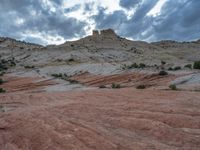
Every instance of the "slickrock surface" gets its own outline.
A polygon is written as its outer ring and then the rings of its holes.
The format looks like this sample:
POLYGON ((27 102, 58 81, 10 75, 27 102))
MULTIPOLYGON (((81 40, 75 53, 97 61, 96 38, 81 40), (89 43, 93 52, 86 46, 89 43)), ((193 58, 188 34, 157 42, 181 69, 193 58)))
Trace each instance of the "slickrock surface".
MULTIPOLYGON (((80 90, 64 92, 41 92, 37 93, 29 91, 19 92, 11 92, 0 95, 0 148, 3 150, 25 150, 29 149, 38 150, 46 150, 87 149, 117 149, 128 149, 139 150, 144 149, 191 150, 198 150, 200 146, 200 92, 176 91, 153 89, 138 90, 134 88, 123 88, 121 89, 102 89, 80 90)), ((23 78, 19 81, 23 82, 28 79, 23 78)), ((12 82, 16 82, 14 79, 12 82)))

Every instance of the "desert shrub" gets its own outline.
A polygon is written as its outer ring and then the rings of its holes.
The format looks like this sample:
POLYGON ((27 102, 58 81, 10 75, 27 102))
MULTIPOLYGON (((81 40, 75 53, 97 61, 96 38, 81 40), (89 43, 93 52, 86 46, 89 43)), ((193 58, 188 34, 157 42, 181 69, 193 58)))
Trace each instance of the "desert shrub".
POLYGON ((100 85, 99 88, 106 88, 106 86, 104 85, 100 85))
POLYGON ((135 88, 140 89, 145 89, 147 87, 144 85, 139 85, 135 88))
POLYGON ((23 67, 26 69, 34 69, 36 67, 34 66, 30 66, 28 65, 23 67))
POLYGON ((193 65, 193 68, 196 69, 200 69, 200 61, 195 61, 193 65))
POLYGON ((170 86, 169 84, 169 88, 172 90, 177 90, 177 88, 175 84, 171 84, 170 86))
POLYGON ((139 68, 145 68, 147 66, 143 63, 140 63, 139 66, 139 68))
POLYGON ((168 72, 167 72, 163 70, 159 72, 159 75, 163 76, 168 75, 168 72))
POLYGON ((3 79, 0 78, 0 85, 4 83, 3 79))
POLYGON ((72 62, 75 61, 74 58, 70 58, 68 61, 68 62, 72 62))
POLYGON ((112 83, 111 87, 115 89, 120 88, 121 88, 121 85, 120 84, 112 83))
POLYGON ((138 68, 138 64, 137 63, 133 63, 131 66, 131 68, 138 68))
POLYGON ((192 64, 188 64, 183 67, 186 68, 192 69, 192 64))
POLYGON ((65 80, 71 83, 72 84, 78 84, 80 82, 77 80, 66 78, 65 80))
POLYGON ((169 71, 173 71, 173 68, 171 67, 168 68, 169 71))
POLYGON ((0 89, 0 93, 5 93, 7 91, 5 89, 1 88, 0 89))
POLYGON ((52 74, 51 76, 55 77, 56 78, 62 78, 63 76, 63 74, 61 73, 57 74, 52 74))
POLYGON ((177 66, 172 69, 175 71, 183 69, 179 66, 177 66))
POLYGON ((161 64, 164 65, 167 63, 165 61, 161 61, 161 64))

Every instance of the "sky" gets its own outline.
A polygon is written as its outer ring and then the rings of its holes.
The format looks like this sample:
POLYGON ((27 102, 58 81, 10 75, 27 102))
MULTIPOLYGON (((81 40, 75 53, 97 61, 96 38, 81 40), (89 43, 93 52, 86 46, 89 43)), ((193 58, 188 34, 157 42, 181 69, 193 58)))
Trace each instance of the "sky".
POLYGON ((200 0, 0 0, 0 36, 15 38, 15 39, 44 45, 53 44, 61 44, 67 40, 70 41, 78 39, 91 34, 93 29, 103 29, 112 28, 119 35, 126 38, 134 40, 141 40, 150 42, 154 41, 167 40, 188 41, 200 39, 200 0))

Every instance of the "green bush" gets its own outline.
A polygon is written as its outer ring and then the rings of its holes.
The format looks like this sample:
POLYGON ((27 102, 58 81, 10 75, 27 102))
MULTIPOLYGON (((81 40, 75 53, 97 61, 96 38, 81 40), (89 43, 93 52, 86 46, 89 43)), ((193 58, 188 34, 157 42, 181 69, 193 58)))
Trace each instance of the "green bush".
POLYGON ((192 69, 192 64, 188 64, 183 67, 186 68, 192 69))
POLYGON ((144 85, 139 85, 135 88, 140 89, 145 89, 147 87, 144 85))
POLYGON ((196 69, 200 69, 200 61, 195 61, 193 65, 193 68, 196 69))
POLYGON ((115 89, 120 88, 121 88, 121 85, 120 84, 112 83, 111 87, 115 89))
POLYGON ((7 91, 5 89, 1 88, 0 89, 0 93, 5 93, 7 91))
POLYGON ((162 76, 168 75, 168 72, 167 72, 163 70, 159 72, 159 75, 162 76))
POLYGON ((175 84, 171 84, 173 85, 169 85, 169 88, 172 90, 177 90, 177 88, 175 84))

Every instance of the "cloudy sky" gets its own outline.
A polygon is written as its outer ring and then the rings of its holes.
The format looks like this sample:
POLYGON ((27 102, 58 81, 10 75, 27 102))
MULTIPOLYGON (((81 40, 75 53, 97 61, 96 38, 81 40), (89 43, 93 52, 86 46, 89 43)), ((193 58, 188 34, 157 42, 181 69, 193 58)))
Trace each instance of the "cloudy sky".
POLYGON ((74 40, 90 34, 93 29, 101 29, 112 28, 121 36, 131 39, 136 40, 155 41, 168 39, 173 40, 183 41, 200 39, 200 0, 0 0, 0 36, 10 37, 29 42, 37 43, 45 45, 48 44, 58 44, 62 43, 66 40, 74 40))

